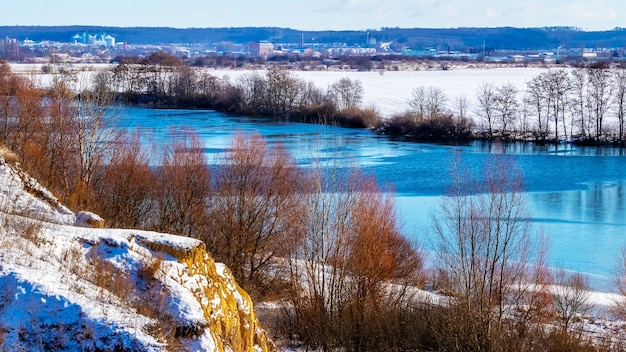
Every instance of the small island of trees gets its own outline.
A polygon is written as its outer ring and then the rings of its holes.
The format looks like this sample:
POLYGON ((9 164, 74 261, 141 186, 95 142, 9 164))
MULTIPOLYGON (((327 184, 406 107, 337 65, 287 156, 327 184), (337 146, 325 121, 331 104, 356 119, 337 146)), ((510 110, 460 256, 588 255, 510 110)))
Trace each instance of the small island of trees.
POLYGON ((464 97, 451 101, 440 88, 419 86, 413 89, 406 112, 392 116, 384 116, 374 108, 362 108, 363 89, 359 80, 344 77, 324 89, 296 77, 291 68, 275 64, 264 70, 251 71, 233 81, 225 77, 218 77, 175 56, 160 52, 143 59, 124 58, 110 69, 99 73, 95 80, 100 88, 117 94, 116 100, 126 104, 141 104, 156 108, 203 108, 238 114, 288 119, 292 121, 329 124, 355 128, 369 128, 380 134, 414 141, 460 143, 476 139, 546 143, 570 142, 591 145, 624 145, 625 137, 626 72, 622 66, 603 62, 570 68, 549 69, 528 81, 523 91, 510 84, 495 85, 489 82, 482 82, 472 98, 464 97))

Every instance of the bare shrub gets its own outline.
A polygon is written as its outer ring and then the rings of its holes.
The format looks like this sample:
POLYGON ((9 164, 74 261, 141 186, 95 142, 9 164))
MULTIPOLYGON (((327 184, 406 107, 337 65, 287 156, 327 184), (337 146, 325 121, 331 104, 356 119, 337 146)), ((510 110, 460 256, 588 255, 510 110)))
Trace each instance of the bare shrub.
POLYGON ((294 307, 286 313, 286 325, 288 333, 295 335, 307 346, 324 350, 343 348, 350 350, 386 350, 398 342, 393 336, 399 334, 401 326, 388 323, 408 309, 413 301, 408 288, 418 286, 422 279, 422 258, 401 235, 397 226, 392 195, 381 191, 375 181, 352 170, 346 173, 333 169, 329 170, 321 168, 312 172, 312 190, 308 198, 306 221, 304 229, 305 238, 291 255, 291 280, 290 301, 294 307))
POLYGON ((83 266, 84 256, 79 246, 70 246, 61 252, 59 259, 59 261, 64 267, 67 270, 71 273, 77 276, 82 276, 86 268, 83 266))
MULTIPOLYGON (((45 239, 40 236, 43 227, 42 223, 36 220, 16 214, 13 209, 8 213, 0 206, 0 219, 3 223, 3 227, 6 234, 12 233, 16 236, 24 239, 35 245, 36 247, 40 247, 45 243, 45 239)), ((6 244, 10 245, 12 244, 8 243, 6 244)))
POLYGON ((15 163, 19 161, 19 159, 18 155, 10 150, 5 146, 4 145, 0 145, 0 157, 4 159, 5 162, 10 163, 15 163))
POLYGON ((590 287, 588 279, 584 274, 577 272, 568 272, 563 269, 558 269, 555 274, 554 286, 552 290, 553 304, 558 319, 564 332, 568 331, 575 319, 582 317, 593 309, 593 305, 590 301, 590 287))
POLYGON ((248 136, 239 133, 233 140, 230 150, 219 163, 223 166, 215 174, 215 192, 212 197, 209 212, 211 220, 209 230, 200 238, 206 243, 208 249, 218 261, 224 262, 231 270, 240 285, 248 290, 261 290, 255 293, 268 293, 265 289, 267 283, 272 281, 273 274, 270 269, 275 259, 287 255, 299 240, 298 236, 303 210, 303 195, 301 191, 301 175, 294 160, 281 145, 269 147, 261 136, 255 134, 248 136))
POLYGON ((367 108, 351 107, 340 111, 336 113, 334 120, 336 124, 343 127, 358 128, 372 128, 376 126, 380 120, 379 114, 375 108, 367 108))
POLYGON ((616 317, 622 319, 626 319, 626 246, 622 246, 620 253, 614 268, 613 269, 613 282, 616 288, 617 288, 617 292, 620 296, 618 300, 614 303, 613 308, 610 312, 616 317))
POLYGON ((406 112, 406 113, 393 116, 389 119, 382 121, 376 125, 376 133, 405 138, 409 140, 437 142, 454 141, 463 141, 471 138, 473 124, 471 119, 464 117, 457 117, 447 114, 442 114, 424 118, 418 115, 414 112, 406 112))
POLYGON ((159 253, 156 255, 148 258, 144 258, 143 263, 139 269, 137 274, 139 278, 145 281, 149 282, 154 281, 157 277, 162 271, 163 260, 165 256, 163 254, 159 253))
POLYGON ((87 279, 96 286, 101 288, 102 297, 107 299, 108 294, 119 299, 128 306, 131 301, 131 295, 135 286, 131 276, 128 272, 116 266, 107 260, 96 255, 90 255, 87 260, 87 264, 90 269, 85 271, 88 275, 87 279))
POLYGON ((42 228, 41 224, 34 221, 27 220, 23 221, 18 221, 19 226, 16 230, 21 237, 28 240, 34 244, 39 247, 44 243, 44 239, 39 236, 41 232, 41 228, 42 228))
MULTIPOLYGON (((450 195, 442 200, 440 211, 434 220, 434 228, 438 243, 439 269, 446 273, 448 289, 454 297, 452 307, 444 312, 444 326, 459 330, 457 337, 464 340, 452 344, 464 346, 460 350, 481 350, 515 342, 511 340, 501 341, 507 334, 524 330, 530 319, 539 315, 525 313, 525 319, 518 319, 517 324, 509 328, 509 317, 514 316, 515 311, 530 308, 541 311, 542 297, 534 288, 545 287, 547 278, 542 264, 545 260, 545 246, 533 241, 530 225, 524 220, 529 216, 522 188, 521 175, 513 162, 502 155, 497 155, 486 161, 483 178, 478 178, 468 172, 458 156, 452 167, 453 182, 450 195)), ((453 343, 444 336, 452 330, 447 330, 441 338, 447 343, 453 343)))
POLYGON ((120 137, 115 145, 115 148, 108 163, 103 168, 102 174, 94 181, 94 191, 95 195, 93 204, 95 211, 105 219, 110 227, 135 228, 144 228, 148 225, 150 217, 154 210, 154 205, 151 199, 151 194, 156 187, 156 176, 150 168, 148 154, 141 144, 141 136, 139 132, 128 136, 120 137))
POLYGON ((206 210, 207 204, 211 189, 211 180, 202 142, 196 134, 186 128, 180 131, 172 130, 172 142, 164 148, 164 152, 162 156, 161 167, 157 174, 157 182, 152 194, 156 208, 156 215, 151 221, 150 227, 155 230, 184 236, 197 237, 201 235, 202 229, 209 221, 206 210))
MULTIPOLYGON (((168 348, 176 348, 180 343, 180 338, 189 338, 195 336, 206 327, 201 326, 185 327, 172 315, 169 309, 169 293, 158 278, 162 268, 164 256, 161 254, 143 259, 143 263, 138 270, 137 275, 139 281, 135 281, 132 274, 93 252, 87 259, 87 267, 81 271, 89 281, 101 289, 100 296, 106 302, 117 300, 127 308, 134 309, 139 314, 155 320, 153 324, 147 327, 149 333, 168 345, 168 348)), ((72 251, 69 256, 78 255, 72 251)))

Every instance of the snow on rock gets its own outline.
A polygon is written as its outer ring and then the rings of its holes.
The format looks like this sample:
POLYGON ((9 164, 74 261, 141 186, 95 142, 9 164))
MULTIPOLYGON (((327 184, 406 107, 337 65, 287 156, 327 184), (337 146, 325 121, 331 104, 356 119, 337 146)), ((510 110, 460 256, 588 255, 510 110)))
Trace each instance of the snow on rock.
POLYGON ((84 211, 79 211, 76 215, 76 220, 74 225, 82 227, 101 228, 105 227, 104 226, 104 220, 98 215, 90 212, 84 211))
POLYGON ((0 208, 3 212, 17 214, 32 218, 41 219, 54 223, 72 225, 75 221, 75 215, 66 207, 61 204, 55 196, 22 170, 17 163, 10 163, 5 161, 4 157, 0 156, 0 208))
POLYGON ((248 294, 237 285, 228 268, 214 261, 205 249, 204 243, 195 239, 145 231, 95 228, 102 219, 95 214, 84 212, 74 214, 62 205, 47 191, 13 164, 0 159, 0 342, 7 351, 30 350, 102 350, 151 351, 174 350, 205 351, 272 351, 274 347, 258 323, 248 294))

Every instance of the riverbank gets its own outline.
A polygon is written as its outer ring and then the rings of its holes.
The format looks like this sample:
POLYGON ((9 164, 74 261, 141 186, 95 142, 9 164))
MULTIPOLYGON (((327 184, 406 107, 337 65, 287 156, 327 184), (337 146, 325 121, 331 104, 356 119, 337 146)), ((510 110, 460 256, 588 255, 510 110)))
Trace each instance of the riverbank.
MULTIPOLYGON (((137 74, 159 77, 163 82, 153 82, 149 87, 161 87, 156 90, 129 82, 135 91, 122 91, 118 78, 112 73, 122 103, 155 108, 199 108, 250 116, 276 116, 298 122, 330 124, 344 127, 373 129, 380 134, 407 141, 454 143, 478 140, 518 141, 544 143, 571 143, 590 146, 597 145, 624 146, 623 138, 616 134, 617 128, 612 112, 607 112, 603 128, 610 132, 597 137, 586 134, 567 134, 560 130, 561 138, 545 125, 541 133, 532 131, 537 129, 535 118, 530 115, 527 97, 530 81, 555 69, 562 70, 564 65, 458 62, 431 60, 410 62, 405 66, 393 69, 387 66, 378 70, 360 71, 348 68, 326 67, 316 66, 314 70, 298 65, 287 66, 285 81, 294 86, 272 96, 284 96, 284 101, 267 101, 261 92, 267 84, 267 65, 252 65, 237 69, 205 68, 189 71, 148 66, 82 65, 58 66, 77 76, 72 82, 76 92, 89 87, 94 76, 106 72, 137 70, 137 74), (498 132, 497 113, 492 119, 493 128, 487 125, 481 101, 481 89, 488 86, 495 91, 505 87, 515 94, 508 108, 516 119, 506 132, 498 132), (413 116, 411 122, 403 117, 411 113, 416 102, 415 91, 418 87, 440 92, 441 115, 425 118, 413 116), (346 78, 354 83, 350 89, 359 87, 360 100, 350 109, 342 109, 335 101, 328 101, 329 87, 346 78), (192 79, 209 83, 210 89, 187 97, 189 90, 180 86, 182 81, 192 79), (294 91, 297 95, 285 96, 288 90, 294 91)), ((52 84, 53 74, 43 64, 33 65, 12 64, 11 67, 21 74, 32 77, 38 86, 47 87, 52 84)), ((564 73, 569 75, 572 69, 566 67, 564 73)), ((571 133, 574 126, 567 126, 571 133)))

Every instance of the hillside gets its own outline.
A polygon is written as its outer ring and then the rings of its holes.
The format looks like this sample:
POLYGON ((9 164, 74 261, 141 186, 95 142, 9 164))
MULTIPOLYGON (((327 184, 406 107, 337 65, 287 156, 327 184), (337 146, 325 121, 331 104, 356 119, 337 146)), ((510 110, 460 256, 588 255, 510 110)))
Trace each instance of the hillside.
POLYGON ((160 233, 130 230, 93 228, 103 225, 98 215, 87 213, 74 214, 11 161, 10 154, 0 152, 0 295, 0 343, 6 351, 38 350, 135 351, 186 350, 201 351, 270 351, 274 348, 257 321, 249 295, 237 285, 228 268, 212 259, 201 241, 160 233))
POLYGON ((333 31, 329 30, 303 31, 287 28, 265 27, 217 28, 191 28, 109 27, 76 25, 74 26, 0 26, 0 38, 16 38, 20 40, 29 39, 37 42, 45 40, 69 42, 76 33, 104 33, 112 35, 119 42, 126 42, 134 45, 148 44, 159 45, 176 43, 181 44, 213 44, 223 42, 247 44, 253 41, 266 40, 276 43, 296 45, 302 41, 309 45, 344 43, 348 45, 370 45, 369 40, 394 43, 392 47, 405 45, 413 48, 428 47, 436 47, 442 50, 454 50, 482 52, 484 48, 500 50, 551 50, 559 47, 566 48, 619 48, 626 45, 626 31, 621 28, 605 31, 585 31, 572 27, 526 28, 503 27, 487 28, 387 28, 364 30, 353 30, 333 31))

